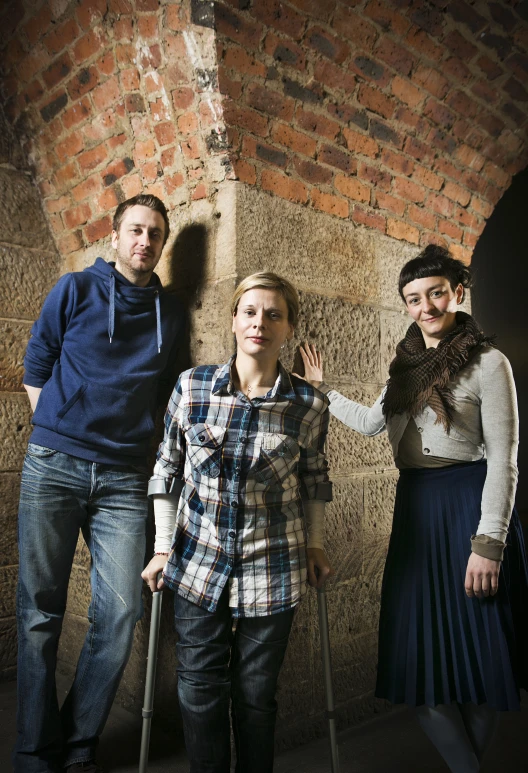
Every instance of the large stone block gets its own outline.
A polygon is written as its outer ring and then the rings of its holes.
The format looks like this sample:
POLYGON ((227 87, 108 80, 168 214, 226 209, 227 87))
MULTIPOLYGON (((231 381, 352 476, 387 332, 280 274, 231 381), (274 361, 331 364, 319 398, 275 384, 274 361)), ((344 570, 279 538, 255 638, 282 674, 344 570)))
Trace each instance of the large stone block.
MULTIPOLYGON (((13 617, 0 620, 0 670, 5 675, 16 667, 17 653, 17 634, 16 619, 13 617)), ((3 678, 0 672, 0 680, 3 678)))
POLYGON ((382 311, 380 315, 380 320, 381 340, 380 344, 381 364, 381 377, 382 381, 387 381, 389 374, 389 367, 396 353, 396 346, 404 337, 409 326, 412 321, 409 315, 403 309, 399 312, 382 311))
POLYGON ((30 332, 30 323, 0 319, 0 392, 23 392, 22 379, 24 371, 23 360, 30 332))
MULTIPOLYGON (((331 475, 349 475, 353 472, 366 471, 370 469, 393 469, 393 459, 386 431, 374 437, 366 437, 346 426, 334 417, 331 417, 328 437, 327 452, 331 475)), ((331 382, 335 389, 349 398, 364 405, 372 405, 381 392, 381 386, 340 384, 339 382, 331 382)))
POLYGON ((67 609, 69 613, 85 618, 87 614, 91 596, 90 577, 89 573, 86 569, 73 565, 68 588, 67 609))
POLYGON ((363 528, 365 543, 389 537, 392 529, 392 521, 398 474, 390 473, 386 473, 365 477, 365 500, 363 528))
POLYGON ((18 566, 0 566, 0 587, 2 591, 0 595, 0 618, 14 617, 16 613, 16 589, 18 577, 18 566))
POLYGON ((79 536, 74 557, 74 566, 80 567, 86 570, 90 570, 91 564, 91 556, 85 541, 82 532, 79 536))
POLYGON ((0 286, 0 305, 2 317, 33 320, 37 318, 44 300, 59 276, 59 257, 55 251, 47 251, 40 249, 12 245, 0 244, 0 272, 3 280, 0 286))
POLYGON ((363 508, 363 480, 361 476, 348 481, 334 481, 333 488, 333 501, 327 504, 325 514, 325 550, 335 573, 333 582, 347 580, 360 574, 363 560, 363 534, 362 530, 363 508))
POLYGON ((340 649, 338 661, 334 666, 335 699, 338 704, 342 704, 365 693, 374 689, 376 680, 377 662, 377 631, 357 636, 349 640, 345 646, 340 649))
POLYGON ((401 311, 403 304, 398 291, 398 283, 400 271, 405 263, 419 254, 420 248, 399 240, 379 234, 373 237, 373 248, 379 268, 378 285, 378 295, 381 306, 397 311, 401 311))
POLYGON ((301 312, 294 339, 285 346, 281 358, 286 366, 292 368, 295 351, 299 344, 305 341, 313 342, 323 354, 325 379, 331 383, 336 378, 347 381, 380 382, 380 355, 379 348, 380 334, 378 310, 366 305, 355 305, 341 298, 330 297, 300 292, 301 312))
POLYGON ((13 394, 5 393, 0 396, 0 435, 4 441, 0 445, 0 471, 17 471, 21 468, 26 449, 28 439, 32 429, 31 422, 31 411, 29 401, 25 394, 13 394))
POLYGON ((0 242, 21 246, 38 248, 46 252, 53 252, 55 248, 49 229, 42 210, 38 190, 26 174, 0 167, 0 209, 2 216, 0 227, 0 242))
POLYGON ((20 170, 26 168, 27 164, 20 144, 15 136, 12 128, 5 116, 3 110, 0 110, 0 164, 8 164, 20 170))
POLYGON ((18 563, 17 533, 17 518, 20 483, 20 474, 16 473, 0 473, 0 565, 14 565, 18 563))

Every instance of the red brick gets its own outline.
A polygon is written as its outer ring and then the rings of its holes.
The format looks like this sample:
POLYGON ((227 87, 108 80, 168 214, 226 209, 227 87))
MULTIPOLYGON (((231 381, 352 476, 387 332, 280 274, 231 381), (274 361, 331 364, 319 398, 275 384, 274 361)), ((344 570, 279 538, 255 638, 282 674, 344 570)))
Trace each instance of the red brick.
POLYGON ((379 214, 364 210, 361 206, 355 205, 351 214, 351 219, 359 224, 364 225, 370 228, 375 228, 383 233, 386 233, 386 218, 379 214))
POLYGON ((337 175, 334 183, 337 190, 348 198, 367 203, 370 203, 371 188, 355 178, 342 175, 337 175))
POLYGON ((264 51, 284 66, 292 67, 300 71, 306 70, 306 56, 302 48, 292 41, 285 38, 279 37, 270 31, 266 36, 264 43, 264 51))
POLYGON ((60 161, 63 163, 77 154, 84 148, 84 142, 82 137, 78 132, 74 132, 56 145, 55 151, 60 161))
POLYGON ((453 202, 444 196, 433 193, 430 193, 427 199, 426 205, 435 212, 447 218, 452 216, 454 208, 453 202))
POLYGON ((78 226, 87 223, 91 216, 91 210, 89 205, 86 203, 67 209, 66 208, 62 214, 65 226, 68 230, 72 230, 78 226))
POLYGON ((450 250, 452 254, 456 259, 460 260, 468 265, 471 263, 472 251, 461 246, 462 245, 455 244, 450 245, 450 250))
POLYGON ((348 149, 352 151, 368 156, 372 158, 376 158, 378 154, 379 150, 378 144, 371 138, 349 129, 343 129, 343 134, 346 140, 348 149))
POLYGON ((503 72, 503 69, 497 63, 486 56, 481 56, 476 63, 480 68, 486 75, 490 80, 494 80, 500 76, 503 72))
POLYGON ((152 11, 150 12, 158 11, 159 7, 159 0, 136 0, 136 10, 140 12, 147 12, 152 11))
POLYGON ((435 174, 429 169, 416 164, 412 178, 422 185, 433 190, 439 191, 444 183, 443 178, 435 174))
POLYGON ((357 170, 357 161, 349 154, 334 145, 325 145, 320 148, 317 157, 318 161, 332 166, 342 171, 353 175, 357 170))
POLYGON ((444 45, 456 55, 467 62, 469 62, 479 50, 474 45, 457 30, 453 30, 443 40, 444 45))
POLYGON ((401 174, 408 176, 412 174, 414 167, 414 162, 402 154, 393 151, 383 147, 381 154, 381 161, 384 165, 401 174))
POLYGON ((69 254, 78 250, 84 247, 80 230, 64 235, 58 239, 58 249, 60 254, 63 255, 69 254))
POLYGON ((329 194, 321 192, 316 188, 311 189, 311 200, 315 209, 326 212, 328 214, 335 215, 341 218, 347 218, 349 213, 349 204, 345 199, 329 194))
POLYGON ((160 182, 153 183, 145 186, 143 192, 147 194, 155 196, 163 200, 166 194, 166 191, 164 183, 160 181, 160 182))
MULTIPOLYGON (((79 27, 72 17, 56 28, 52 29, 49 34, 44 37, 43 42, 50 54, 55 55, 65 48, 70 46, 77 38, 80 33, 79 27)), ((46 3, 43 8, 48 8, 50 4, 46 3)), ((37 37, 41 37, 42 31, 41 34, 37 37)))
POLYGON ((485 218, 489 218, 494 208, 487 202, 474 195, 472 197, 470 206, 476 212, 481 215, 485 218))
POLYGON ((92 95, 95 107, 99 110, 104 110, 109 107, 120 98, 120 90, 117 76, 114 76, 101 85, 94 89, 92 95))
POLYGON ((494 182, 500 187, 505 189, 505 188, 509 187, 511 180, 510 175, 505 172, 497 166, 491 162, 487 162, 483 168, 483 172, 488 178, 494 182))
POLYGON ((142 192, 143 186, 140 176, 137 174, 129 175, 125 177, 120 181, 120 185, 126 198, 130 198, 142 192))
POLYGON ((156 161, 152 161, 144 164, 141 168, 141 172, 143 180, 147 183, 151 183, 157 180, 162 174, 162 170, 156 161))
POLYGON ((406 36, 405 41, 408 45, 418 51, 426 57, 434 61, 440 61, 444 53, 444 49, 440 46, 434 43, 429 35, 423 29, 413 26, 406 36))
POLYGON ((420 65, 413 74, 412 81, 420 86, 440 100, 444 98, 449 88, 449 83, 437 69, 420 65))
POLYGON ((307 15, 315 17, 324 21, 328 21, 334 11, 336 0, 290 0, 290 4, 296 7, 307 15))
POLYGON ((78 176, 78 169, 76 164, 72 161, 69 162, 55 171, 54 180, 58 189, 69 186, 72 181, 76 180, 78 176))
POLYGON ((482 155, 472 148, 467 145, 460 145, 455 152, 455 156, 458 161, 465 166, 475 170, 476 171, 480 171, 484 165, 485 161, 482 155))
POLYGON ((81 64, 102 50, 108 43, 107 39, 101 28, 97 28, 89 31, 73 46, 73 57, 77 64, 81 64))
POLYGON ((121 17, 114 22, 113 26, 114 40, 118 41, 123 40, 132 40, 134 35, 134 29, 132 17, 121 17))
POLYGON ((106 0, 81 0, 81 1, 77 10, 77 15, 79 22, 84 29, 87 29, 95 23, 100 21, 107 11, 107 4, 106 0))
POLYGON ((51 214, 59 213, 65 210, 71 203, 71 199, 69 195, 64 195, 57 199, 46 199, 45 204, 46 210, 51 214))
MULTIPOLYGON (((24 83, 28 83, 33 79, 35 75, 49 65, 50 61, 50 55, 44 50, 40 44, 34 47, 26 54, 21 50, 20 55, 15 61, 17 70, 21 80, 24 83)), ((4 55, 4 63, 6 58, 4 55)))
POLYGON ((178 188, 184 184, 184 176, 180 173, 178 173, 169 177, 165 177, 165 185, 168 193, 171 194, 178 188))
POLYGON ((375 52, 377 57, 392 67, 398 72, 406 76, 410 74, 414 64, 414 57, 409 51, 386 36, 381 38, 375 52))
POLYGON ((262 189, 272 192, 280 197, 296 203, 306 203, 308 199, 308 191, 305 185, 298 180, 293 179, 279 172, 267 169, 263 169, 261 176, 261 185, 262 189))
POLYGON ((99 74, 95 66, 91 64, 88 68, 84 68, 78 72, 69 83, 67 89, 69 94, 72 99, 77 99, 95 88, 99 82, 99 74))
POLYGON ((456 118, 455 114, 442 102, 439 102, 430 97, 424 108, 423 113, 431 119, 435 123, 446 129, 450 129, 455 122, 456 118))
POLYGON ((473 118, 480 110, 480 106, 466 94, 463 91, 455 90, 450 93, 446 99, 447 104, 452 108, 467 118, 473 118))
POLYGON ((171 118, 171 112, 167 105, 166 106, 165 96, 156 99, 150 102, 149 106, 152 119, 155 123, 168 120, 171 118))
POLYGON ((494 115, 481 113, 476 119, 477 123, 489 133, 492 137, 497 138, 501 135, 504 130, 506 125, 501 119, 494 115))
POLYGON ((201 152, 199 142, 197 136, 192 136, 186 140, 181 143, 182 152, 185 157, 189 159, 196 159, 200 158, 201 152))
POLYGON ((137 93, 126 94, 124 103, 126 111, 129 113, 145 113, 145 103, 143 97, 140 93, 136 92, 137 93))
POLYGON ((101 73, 108 76, 112 74, 116 71, 116 65, 114 57, 112 52, 107 52, 95 62, 95 65, 99 71, 101 73))
POLYGON ((380 62, 363 54, 359 51, 348 64, 348 69, 357 75, 363 80, 376 83, 381 88, 385 88, 390 81, 392 75, 388 71, 380 62))
POLYGON ((404 16, 380 0, 370 0, 364 10, 365 15, 373 20, 386 31, 391 31, 400 37, 404 35, 409 29, 411 22, 404 16))
POLYGON ((366 84, 362 84, 359 89, 357 96, 358 102, 370 110, 381 115, 386 118, 391 118, 394 112, 394 104, 393 100, 378 89, 366 84))
POLYGON ((242 151, 244 155, 284 168, 286 167, 288 160, 288 155, 280 149, 273 147, 262 142, 253 137, 247 135, 243 138, 242 145, 242 151))
POLYGON ((461 180, 462 172, 447 160, 441 157, 436 160, 434 167, 434 170, 457 181, 461 180))
MULTIPOLYGON (((134 162, 128 157, 116 159, 105 168, 96 179, 106 187, 110 186, 117 181, 117 180, 131 172, 134 167, 134 162)), ((124 187, 124 182, 120 184, 124 187)))
POLYGON ((30 44, 35 45, 38 40, 46 33, 51 23, 51 12, 48 4, 47 3, 42 6, 38 12, 23 25, 23 29, 30 44))
POLYGON ((472 191, 480 194, 484 194, 487 184, 486 178, 479 173, 467 170, 461 174, 460 181, 464 187, 472 191))
POLYGON ((227 124, 239 127, 259 136, 263 137, 268 134, 268 118, 257 111, 247 108, 240 107, 233 103, 228 103, 224 109, 224 119, 227 124))
POLYGON ((157 38, 159 34, 158 29, 158 19, 156 15, 137 17, 137 27, 139 35, 146 40, 157 38))
POLYGON ((405 211, 406 202, 396 198, 382 191, 376 191, 375 193, 376 203, 379 208, 388 210, 402 217, 405 211))
POLYGON ((255 185, 256 181, 256 170, 254 166, 248 162, 240 159, 238 159, 233 162, 233 167, 236 178, 242 182, 255 185))
POLYGON ((80 166, 83 171, 88 171, 94 169, 107 159, 107 148, 102 144, 86 151, 80 155, 78 161, 80 166))
POLYGON ((403 123, 405 126, 410 128, 419 137, 424 137, 428 131, 430 126, 429 121, 423 118, 420 112, 414 112, 409 108, 405 107, 402 105, 396 109, 393 120, 403 123))
POLYGON ((112 222, 109 216, 107 215, 99 220, 92 223, 85 227, 83 232, 88 242, 93 243, 109 235, 112 231, 112 222))
POLYGON ((347 73, 340 67, 328 61, 320 60, 316 62, 314 70, 314 76, 316 80, 322 83, 330 89, 344 92, 348 95, 352 94, 355 89, 356 84, 356 80, 354 76, 347 73))
POLYGON ((287 121, 291 121, 294 110, 294 103, 292 99, 286 98, 277 92, 266 88, 257 84, 251 84, 247 91, 246 100, 250 106, 260 111, 287 121))
POLYGON ((479 236, 469 231, 464 232, 463 243, 472 249, 476 246, 479 236))
POLYGON ((387 218, 387 234, 392 237, 400 240, 404 240, 415 244, 419 244, 419 231, 415 228, 404 222, 395 220, 392 218, 387 218))
POLYGON ((194 93, 192 89, 187 87, 183 87, 172 91, 172 96, 173 104, 176 110, 183 110, 188 108, 193 103, 194 99, 194 93))
POLYGON ((121 83, 121 85, 124 91, 134 91, 139 90, 140 82, 139 73, 136 68, 129 68, 120 72, 119 76, 121 83))
POLYGON ((177 121, 177 125, 179 130, 181 134, 185 135, 193 133, 197 131, 199 125, 198 120, 196 113, 192 112, 188 112, 180 116, 177 121))
POLYGON ((215 25, 217 32, 237 42, 243 46, 254 50, 258 48, 260 40, 262 36, 263 29, 262 25, 252 21, 248 21, 237 14, 233 10, 219 4, 215 6, 215 25))
POLYGON ((175 157, 175 151, 174 147, 171 147, 161 152, 161 163, 162 167, 165 171, 173 166, 175 157))
POLYGON ((258 61, 250 54, 243 49, 237 46, 229 46, 223 61, 225 68, 236 70, 234 71, 239 74, 243 73, 252 76, 266 77, 267 68, 264 64, 258 61))
POLYGON ((390 189, 392 178, 390 174, 376 167, 361 162, 359 165, 357 174, 359 178, 367 181, 377 190, 387 191, 390 189))
POLYGON ((361 16, 355 13, 350 8, 345 8, 339 3, 332 24, 333 28, 336 32, 366 51, 372 51, 379 35, 378 31, 375 26, 361 16))
POLYGON ((471 198, 471 194, 465 189, 453 182, 449 181, 444 185, 443 193, 446 197, 455 201, 463 206, 467 206, 471 198))
POLYGON ((479 225, 480 219, 479 217, 465 208, 455 205, 453 217, 462 225, 473 229, 477 229, 479 225))
POLYGON ((145 141, 137 141, 135 145, 135 151, 134 153, 136 162, 141 162, 146 161, 152 158, 155 154, 156 150, 154 142, 152 139, 149 139, 145 141))
POLYGON ((320 164, 314 163, 307 160, 296 157, 293 160, 294 167, 297 174, 311 184, 327 184, 331 182, 333 174, 331 170, 328 169, 320 164))
POLYGON ((442 62, 442 69, 445 75, 449 76, 456 81, 459 86, 466 86, 473 80, 474 76, 463 61, 457 57, 454 56, 447 59, 442 62))
POLYGON ((463 230, 448 220, 439 219, 438 224, 438 229, 441 234, 444 234, 457 241, 461 241, 463 236, 463 230))
POLYGON ((404 144, 404 149, 406 153, 412 156, 418 161, 425 162, 432 160, 434 155, 434 151, 431 146, 413 137, 407 137, 407 138, 404 144))
POLYGON ((451 245, 448 244, 447 240, 442 237, 436 233, 432 233, 425 231, 421 234, 420 240, 420 244, 423 248, 430 244, 434 244, 448 249, 451 245))
POLYGON ((218 89, 221 94, 224 94, 234 100, 238 100, 242 93, 242 82, 239 80, 232 80, 227 74, 227 72, 223 66, 219 66, 217 70, 218 76, 218 89))
POLYGON ((174 126, 172 122, 165 122, 154 126, 154 132, 158 141, 159 145, 163 147, 170 144, 175 141, 175 131, 174 126))
POLYGON ((76 201, 81 201, 100 192, 102 187, 100 176, 95 174, 89 177, 72 189, 71 193, 76 201))
POLYGON ((207 197, 207 189, 206 184, 202 182, 195 188, 191 195, 191 200, 199 200, 203 199, 207 197))
POLYGON ((424 99, 424 95, 422 91, 414 86, 406 79, 396 75, 391 82, 391 88, 393 93, 398 99, 411 107, 415 107, 424 99))
POLYGON ((188 21, 185 16, 182 6, 171 4, 167 7, 166 14, 166 26, 173 31, 182 31, 188 28, 188 21))
POLYGON ((330 140, 334 140, 340 131, 340 126, 335 122, 328 119, 321 115, 311 112, 300 107, 296 109, 295 117, 295 121, 300 128, 326 138, 330 140))
POLYGON ((129 66, 135 64, 136 48, 130 43, 125 44, 117 44, 115 47, 115 52, 117 60, 121 65, 125 65, 129 66))
POLYGON ((346 60, 350 53, 350 47, 341 39, 319 26, 313 26, 305 34, 303 42, 308 47, 339 64, 341 64, 346 60))
POLYGON ((255 16, 266 25, 273 27, 286 34, 295 40, 299 40, 302 34, 305 24, 305 20, 304 16, 293 9, 285 5, 279 0, 254 0, 252 11, 255 16))
POLYGON ((316 141, 304 134, 293 129, 288 125, 281 123, 275 123, 272 129, 271 134, 272 139, 277 143, 285 146, 299 153, 314 158, 317 144, 316 141))
POLYGON ((436 217, 425 208, 419 207, 413 204, 408 206, 407 214, 408 218, 419 225, 434 231, 436 227, 436 217))

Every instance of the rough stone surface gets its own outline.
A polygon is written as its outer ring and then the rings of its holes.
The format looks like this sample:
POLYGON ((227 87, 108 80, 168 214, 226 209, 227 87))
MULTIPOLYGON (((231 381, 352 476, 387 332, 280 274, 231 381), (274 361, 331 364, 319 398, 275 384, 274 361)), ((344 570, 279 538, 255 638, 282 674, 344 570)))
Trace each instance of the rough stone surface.
POLYGON ((325 549, 329 557, 335 573, 332 582, 337 582, 355 577, 361 573, 363 552, 363 543, 364 537, 362 528, 363 508, 363 478, 358 476, 349 481, 339 480, 333 482, 333 501, 327 505, 325 512, 325 549))
POLYGON ((7 164, 20 169, 25 167, 25 160, 19 143, 15 141, 13 130, 5 117, 3 109, 0 109, 0 164, 7 164))
POLYGON ((68 612, 79 617, 86 617, 91 598, 90 577, 89 572, 83 568, 73 565, 68 589, 67 608, 68 612))
POLYGON ((18 561, 17 534, 17 518, 20 483, 20 473, 0 473, 0 565, 15 565, 18 561))
POLYGON ((0 226, 0 242, 28 247, 40 247, 43 251, 54 252, 54 245, 44 218, 37 190, 28 177, 17 171, 0 168, 0 210, 2 214, 2 220, 0 226))
MULTIPOLYGON (((330 425, 327 448, 327 454, 332 475, 347 475, 357 472, 372 469, 393 469, 393 459, 386 432, 374 437, 363 436, 343 424, 332 416, 330 420, 330 425)), ((381 385, 353 385, 336 382, 332 382, 332 386, 347 397, 365 405, 372 405, 381 392, 381 385)))
POLYGON ((14 617, 0 620, 0 680, 10 678, 15 667, 16 667, 17 651, 16 621, 14 617))
POLYGON ((90 553, 81 533, 78 539, 74 559, 74 565, 89 571, 91 563, 90 553))
POLYGON ((22 380, 23 374, 23 359, 30 331, 30 325, 26 323, 0 319, 0 392, 23 392, 22 380))
POLYGON ((0 300, 1 316, 22 319, 34 320, 38 315, 45 298, 59 276, 59 259, 57 253, 9 244, 0 244, 0 269, 3 279, 0 288, 0 300))
POLYGON ((398 474, 384 474, 365 477, 365 492, 363 525, 365 542, 367 544, 378 539, 390 536, 392 525, 392 519, 398 474))
POLYGON ((223 363, 230 357, 234 350, 234 339, 231 330, 230 300, 236 284, 234 278, 205 285, 192 294, 190 292, 179 294, 180 299, 188 309, 190 320, 190 362, 194 365, 212 363, 223 363))
POLYGON ((13 394, 5 393, 0 395, 0 432, 3 442, 0 446, 0 471, 18 471, 21 467, 28 439, 32 429, 31 422, 31 410, 26 394, 13 394))
POLYGON ((388 378, 390 364, 395 356, 396 346, 404 337, 409 325, 412 321, 408 314, 403 309, 403 303, 401 312, 382 311, 380 314, 380 320, 381 342, 380 346, 381 362, 381 380, 385 382, 388 378))
POLYGON ((0 569, 0 586, 2 590, 0 597, 0 618, 14 617, 16 611, 16 588, 18 576, 18 566, 2 566, 0 569))

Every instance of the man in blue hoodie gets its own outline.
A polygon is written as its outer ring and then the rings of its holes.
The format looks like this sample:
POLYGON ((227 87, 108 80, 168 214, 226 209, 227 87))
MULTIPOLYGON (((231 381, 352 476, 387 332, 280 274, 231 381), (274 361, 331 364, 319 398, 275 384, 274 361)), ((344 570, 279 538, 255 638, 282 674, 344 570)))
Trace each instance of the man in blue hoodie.
POLYGON ((113 221, 112 244, 116 252, 115 265, 98 258, 90 268, 61 277, 46 299, 26 350, 24 383, 34 412, 32 432, 22 474, 19 519, 20 568, 17 601, 19 645, 18 666, 18 733, 14 756, 15 773, 54 773, 66 767, 70 773, 96 773, 95 750, 131 650, 134 627, 141 614, 142 570, 144 565, 148 475, 145 460, 153 432, 159 379, 173 363, 183 330, 183 312, 176 299, 164 293, 159 278, 153 273, 170 232, 166 206, 155 196, 139 195, 118 205, 113 221), (78 663, 74 682, 59 712, 55 682, 56 655, 65 609, 70 573, 80 529, 91 554, 91 602, 88 614, 90 624, 78 663))

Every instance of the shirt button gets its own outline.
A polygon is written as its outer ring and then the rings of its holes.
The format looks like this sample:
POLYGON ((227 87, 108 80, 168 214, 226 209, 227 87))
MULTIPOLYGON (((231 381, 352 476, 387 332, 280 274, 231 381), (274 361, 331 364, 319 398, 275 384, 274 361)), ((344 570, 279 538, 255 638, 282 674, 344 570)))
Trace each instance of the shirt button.
POLYGON ((228 532, 228 536, 231 538, 235 538, 236 534, 235 531, 232 530, 228 532))
POLYGON ((201 435, 197 438, 201 441, 199 442, 203 442, 205 439, 205 435, 201 435))
POLYGON ((238 501, 236 500, 232 500, 231 502, 231 506, 234 508, 238 507, 238 501))
POLYGON ((428 448, 424 448, 423 450, 425 454, 429 454, 430 453, 430 449, 428 448))

